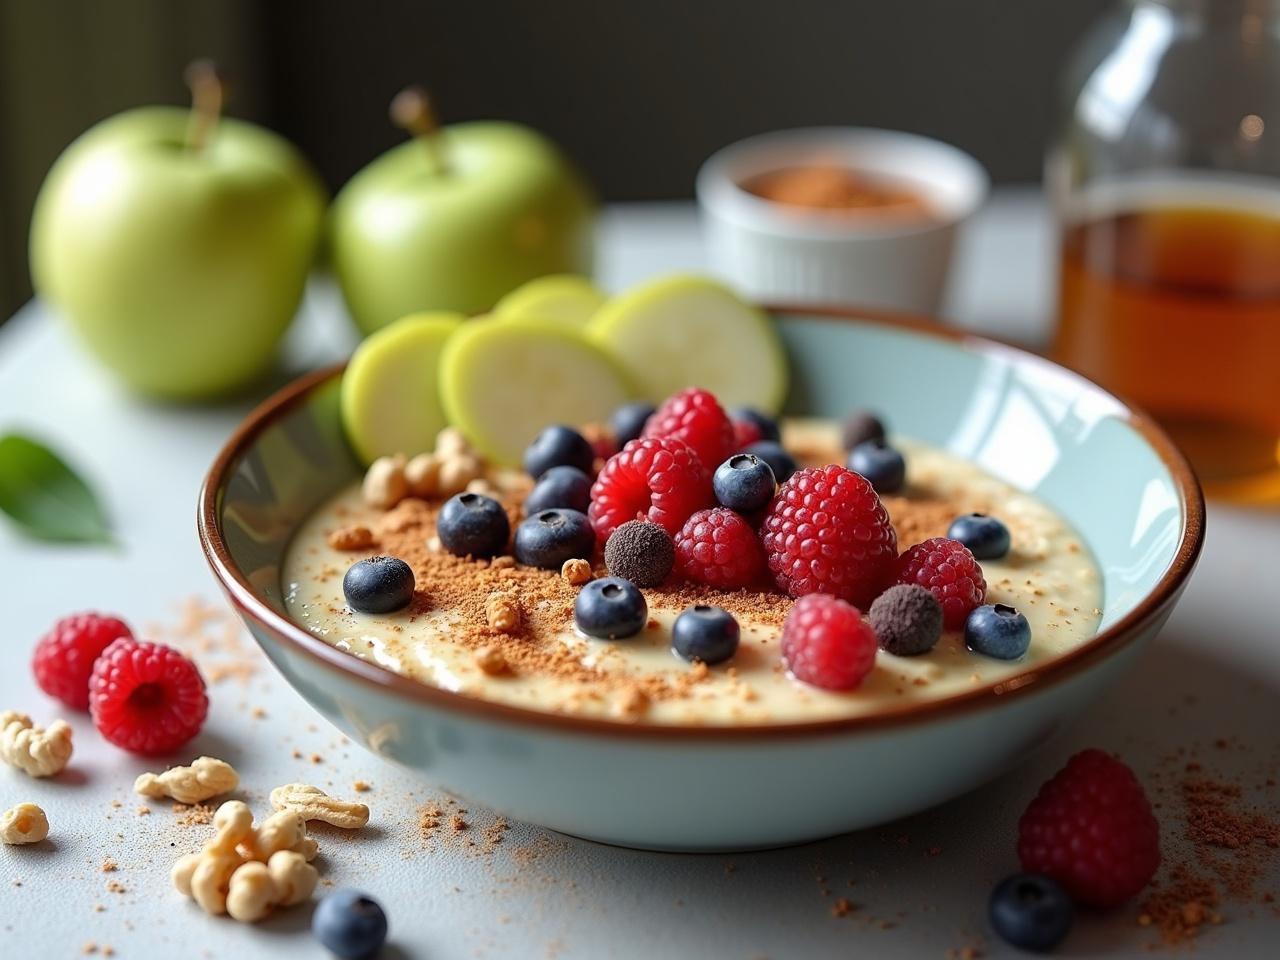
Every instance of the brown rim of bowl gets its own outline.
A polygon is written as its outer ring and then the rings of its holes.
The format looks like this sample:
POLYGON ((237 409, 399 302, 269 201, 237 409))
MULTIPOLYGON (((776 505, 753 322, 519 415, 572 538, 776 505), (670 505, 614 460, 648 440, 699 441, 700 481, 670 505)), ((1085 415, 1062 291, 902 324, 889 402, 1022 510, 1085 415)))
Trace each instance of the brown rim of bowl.
MULTIPOLYGON (((1157 584, 1131 612, 1075 650, 1027 672, 948 697, 900 707, 872 715, 798 723, 690 726, 674 724, 634 723, 545 712, 492 702, 426 685, 334 648, 276 611, 261 598, 233 562, 223 538, 218 512, 222 490, 231 470, 256 438, 279 416, 304 401, 311 391, 341 371, 340 363, 303 376, 265 400, 240 425, 217 456, 204 481, 199 497, 197 526, 202 548, 216 578, 241 615, 265 628, 292 648, 329 668, 379 690, 438 709, 455 712, 496 723, 529 726, 573 734, 649 738, 672 742, 729 741, 858 733, 949 717, 1015 699, 1071 678, 1134 641, 1143 630, 1159 620, 1184 587, 1203 546, 1204 495, 1187 460, 1149 416, 1120 400, 1126 419, 1155 450, 1178 486, 1184 524, 1175 557, 1157 584)), ((1028 351, 918 317, 877 310, 819 306, 770 305, 769 312, 796 314, 903 329, 958 343, 980 352, 1012 353, 1027 361, 1066 370, 1028 351)))

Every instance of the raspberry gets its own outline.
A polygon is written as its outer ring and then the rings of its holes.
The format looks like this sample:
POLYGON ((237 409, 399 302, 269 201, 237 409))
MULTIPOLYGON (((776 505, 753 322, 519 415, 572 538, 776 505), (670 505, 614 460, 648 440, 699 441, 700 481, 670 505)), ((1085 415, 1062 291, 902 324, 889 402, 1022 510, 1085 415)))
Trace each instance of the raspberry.
POLYGON ((111 643, 96 661, 89 684, 90 711, 96 727, 106 740, 131 752, 150 755, 170 752, 188 741, 200 731, 206 716, 208 704, 204 681, 194 663, 172 647, 122 637, 111 643))
POLYGON ((848 690, 856 688, 874 667, 877 645, 875 633, 862 619, 860 611, 849 603, 827 594, 811 593, 798 599, 784 621, 781 639, 782 655, 792 674, 801 681, 827 689, 848 690))
POLYGON ((591 489, 591 502, 588 513, 599 543, 604 544, 615 528, 630 520, 646 519, 659 525, 674 535, 693 512, 709 505, 712 501, 710 478, 698 456, 689 445, 675 438, 633 440, 606 462, 591 489))
POLYGON ((704 467, 710 472, 737 449, 734 444, 734 426, 711 392, 696 388, 689 388, 669 397, 647 421, 642 438, 675 438, 687 442, 698 455, 704 467))
POLYGON ((1131 898, 1149 883, 1160 864, 1159 827, 1141 784, 1130 769, 1117 758, 1094 748, 1075 754, 1061 771, 1043 785, 1019 822, 1018 854, 1024 870, 1048 875, 1062 885, 1078 903, 1103 907, 1115 906, 1131 898))
POLYGON ((37 643, 32 660, 33 671, 38 685, 47 694, 76 709, 85 710, 89 705, 89 681, 95 660, 110 643, 120 637, 133 637, 130 629, 121 619, 94 613, 84 613, 63 618, 37 643))
POLYGON ((676 570, 684 579, 722 589, 737 589, 752 585, 764 572, 764 560, 757 534, 741 515, 724 507, 695 512, 675 536, 676 570))
POLYGON ((740 451, 764 438, 759 425, 752 421, 743 419, 733 421, 734 439, 733 450, 740 451))
POLYGON ((918 584, 930 590, 942 605, 946 629, 961 629, 971 611, 985 602, 986 586, 981 567, 969 549, 957 540, 945 538, 933 538, 914 545, 898 558, 895 583, 918 584))
POLYGON ((887 513, 870 483, 863 477, 838 465, 796 471, 779 489, 761 528, 769 568, 779 588, 796 598, 813 593, 827 593, 865 608, 892 577, 894 559, 897 555, 896 536, 887 513))

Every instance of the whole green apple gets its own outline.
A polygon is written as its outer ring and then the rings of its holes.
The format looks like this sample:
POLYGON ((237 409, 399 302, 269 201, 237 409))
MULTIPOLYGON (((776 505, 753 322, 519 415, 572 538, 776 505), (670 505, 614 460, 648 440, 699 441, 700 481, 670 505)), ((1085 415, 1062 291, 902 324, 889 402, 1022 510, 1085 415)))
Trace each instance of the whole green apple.
POLYGON ((552 273, 589 273, 592 258, 594 202, 584 183, 553 143, 531 129, 509 122, 467 122, 430 131, 383 154, 355 175, 334 199, 330 225, 331 262, 354 320, 367 334, 405 315, 424 310, 447 310, 470 314, 488 310, 506 293, 534 277, 552 273))
POLYGON ((169 399, 200 399, 227 393, 262 375, 272 360, 279 340, 297 310, 322 229, 326 192, 304 158, 284 138, 248 123, 223 118, 204 132, 208 139, 197 145, 188 141, 192 115, 184 109, 153 107, 129 111, 103 121, 72 143, 55 163, 37 195, 29 249, 35 291, 67 317, 99 359, 135 390, 169 399))

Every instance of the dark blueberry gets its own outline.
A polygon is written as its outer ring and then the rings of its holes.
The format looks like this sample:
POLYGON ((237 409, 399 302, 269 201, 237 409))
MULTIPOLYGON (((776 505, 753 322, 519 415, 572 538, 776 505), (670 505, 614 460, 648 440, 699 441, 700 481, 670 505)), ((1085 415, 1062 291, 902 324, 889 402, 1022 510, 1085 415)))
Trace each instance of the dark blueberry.
POLYGON ((387 918, 381 906, 365 893, 344 888, 329 894, 320 901, 313 914, 311 924, 313 935, 332 953, 343 960, 366 960, 378 953, 385 941, 388 930, 387 918))
POLYGON ((868 411, 856 411, 845 420, 842 427, 842 444, 845 451, 850 452, 860 444, 873 440, 885 440, 887 435, 883 421, 868 411))
POLYGON ((414 573, 408 564, 399 558, 384 556, 379 556, 359 561, 349 568, 343 579, 343 592, 349 606, 356 611, 369 614, 386 614, 402 609, 412 601, 415 585, 414 573))
POLYGON ((610 420, 610 428, 619 449, 631 440, 639 438, 649 417, 657 411, 654 405, 640 402, 625 405, 615 410, 610 420))
POLYGON ((595 547, 595 534, 587 516, 579 511, 561 508, 544 510, 530 516, 517 527, 514 539, 515 558, 524 565, 559 571, 566 559, 590 559, 595 547))
POLYGON ((780 444, 772 441, 759 441, 750 445, 740 452, 758 457, 769 465, 773 472, 777 483, 783 483, 798 470, 798 466, 794 458, 784 450, 780 444))
POLYGON ((1010 944, 1021 949, 1038 952, 1048 952, 1058 945, 1068 934, 1074 920, 1074 907, 1072 901, 1060 885, 1049 877, 1038 874, 1015 874, 1002 881, 993 889, 988 906, 990 923, 998 935, 1010 944))
POLYGON ((621 524, 610 535, 604 547, 604 559, 609 572, 614 576, 621 577, 641 587, 658 586, 668 577, 674 567, 675 553, 673 538, 663 527, 649 521, 633 520, 621 524))
POLYGON ((581 434, 567 426, 555 425, 541 431, 526 449, 523 462, 524 470, 536 479, 555 466, 573 466, 589 474, 593 468, 595 456, 592 446, 581 434))
POLYGON ((901 490, 905 483, 906 471, 905 461, 901 453, 882 440, 868 440, 853 448, 848 457, 847 467, 869 480, 878 494, 889 494, 901 490))
POLYGON ((971 551, 977 560, 1001 559, 1009 552, 1011 541, 1009 530, 1000 520, 981 513, 972 513, 959 517, 953 521, 948 530, 947 537, 961 542, 971 551))
POLYGON ((618 639, 634 636, 647 624, 648 608, 643 594, 633 583, 618 577, 608 577, 589 582, 580 590, 574 605, 575 623, 580 631, 590 636, 602 639, 618 639))
POLYGON ((964 634, 966 645, 974 652, 997 659, 1012 660, 1022 657, 1028 649, 1031 641, 1031 630, 1026 617, 1014 608, 1005 604, 982 605, 970 612, 965 624, 964 634))
POLYGON ((765 507, 773 497, 776 490, 776 482, 772 468, 765 460, 754 454, 739 453, 731 457, 718 467, 713 477, 713 490, 719 504, 741 513, 750 513, 765 507))
POLYGON ((730 414, 731 420, 738 422, 749 422, 756 427, 760 435, 759 440, 779 442, 781 438, 779 426, 774 419, 753 408, 747 407, 739 407, 733 409, 730 414))
POLYGON ((701 604, 686 609, 675 619, 672 631, 672 647, 677 654, 687 660, 698 660, 710 665, 722 662, 732 657, 738 648, 740 632, 739 624, 734 617, 722 608, 701 604))
POLYGON ((573 466, 557 466, 547 470, 537 482, 525 501, 524 508, 527 516, 549 509, 565 508, 585 513, 589 507, 592 482, 588 474, 573 466))
POLYGON ((504 552, 510 535, 510 524, 503 506, 492 498, 477 493, 462 493, 449 498, 442 507, 437 518, 437 534, 443 547, 454 555, 487 558, 504 552))
POLYGON ((901 656, 915 656, 931 650, 940 637, 943 626, 943 612, 941 604, 930 590, 917 584, 899 584, 888 588, 871 604, 868 617, 880 647, 890 654, 901 656))

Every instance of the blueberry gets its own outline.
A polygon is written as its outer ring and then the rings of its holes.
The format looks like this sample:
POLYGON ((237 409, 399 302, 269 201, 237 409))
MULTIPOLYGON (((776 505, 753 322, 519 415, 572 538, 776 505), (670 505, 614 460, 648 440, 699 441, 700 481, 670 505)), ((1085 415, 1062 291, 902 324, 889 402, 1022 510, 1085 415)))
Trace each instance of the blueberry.
POLYGON ((750 445, 740 452, 753 455, 766 462, 773 471, 776 482, 780 484, 785 482, 793 474, 797 471, 798 466, 794 458, 783 449, 781 445, 775 442, 762 440, 750 445))
POLYGON ((868 440, 853 448, 848 457, 847 467, 866 478, 878 493, 884 494, 893 493, 901 490, 905 483, 906 469, 905 461, 901 453, 882 440, 868 440))
POLYGON ((751 513, 767 505, 776 492, 776 483, 773 471, 767 462, 756 455, 743 453, 732 456, 717 468, 713 477, 713 488, 716 498, 721 505, 741 513, 751 513))
POLYGON ((350 607, 356 611, 369 614, 386 614, 402 609, 412 601, 415 585, 414 572, 405 561, 395 557, 379 556, 359 561, 349 568, 343 579, 343 593, 350 607))
POLYGON ((373 957, 381 948, 388 933, 388 922, 382 907, 368 895, 356 890, 342 889, 325 896, 316 907, 311 920, 312 934, 332 953, 343 960, 363 960, 373 957))
POLYGON ((1038 874, 1015 874, 1002 881, 993 889, 988 906, 990 923, 998 935, 1010 944, 1021 949, 1039 952, 1049 952, 1064 939, 1072 926, 1074 915, 1073 903, 1061 886, 1049 877, 1038 874))
POLYGON ((573 466, 589 474, 594 464, 594 451, 590 443, 578 432, 567 426, 558 425, 549 427, 539 433, 525 451, 523 464, 526 472, 536 479, 555 466, 573 466))
POLYGON ((974 652, 997 659, 1012 660, 1022 657, 1028 649, 1031 641, 1031 630, 1026 617, 1014 608, 1004 604, 978 606, 968 615, 964 631, 965 643, 974 652))
POLYGON ((574 605, 575 623, 580 631, 590 636, 602 639, 619 639, 633 636, 646 625, 648 617, 647 602, 638 587, 626 580, 615 576, 589 582, 580 590, 574 605))
POLYGON ((1011 541, 1009 530, 1000 520, 981 513, 971 513, 954 519, 948 530, 947 537, 961 542, 971 551, 976 559, 985 560, 1002 558, 1009 552, 1011 541))
POLYGON ((535 485, 525 501, 524 506, 526 517, 550 508, 565 508, 585 513, 589 507, 592 482, 588 474, 573 466, 555 466, 545 472, 535 485))
POLYGON ((443 547, 454 555, 487 558, 504 552, 510 535, 510 525, 505 509, 493 498, 474 493, 461 493, 450 498, 442 507, 437 518, 437 534, 443 547))
POLYGON ((649 417, 656 412, 656 408, 651 404, 640 402, 625 405, 615 410, 610 420, 610 427, 615 439, 616 445, 620 448, 631 440, 639 438, 649 417))
POLYGON ((752 423, 760 433, 760 440, 776 442, 780 442, 780 430, 776 421, 770 417, 753 408, 747 407, 739 407, 733 409, 730 414, 731 420, 752 423))
POLYGON ((595 546, 595 533, 586 515, 579 511, 568 509, 547 509, 530 516, 517 527, 514 540, 515 558, 524 565, 559 571, 565 560, 575 558, 590 559, 595 546))
POLYGON ((735 618, 722 608, 700 604, 684 610, 675 620, 672 632, 672 647, 677 654, 687 660, 698 660, 708 664, 717 664, 733 656, 739 644, 740 628, 735 618))
POLYGON ((883 420, 868 411, 862 410, 855 412, 846 418, 842 426, 842 441, 843 449, 850 452, 862 443, 873 440, 884 440, 887 435, 883 420))

